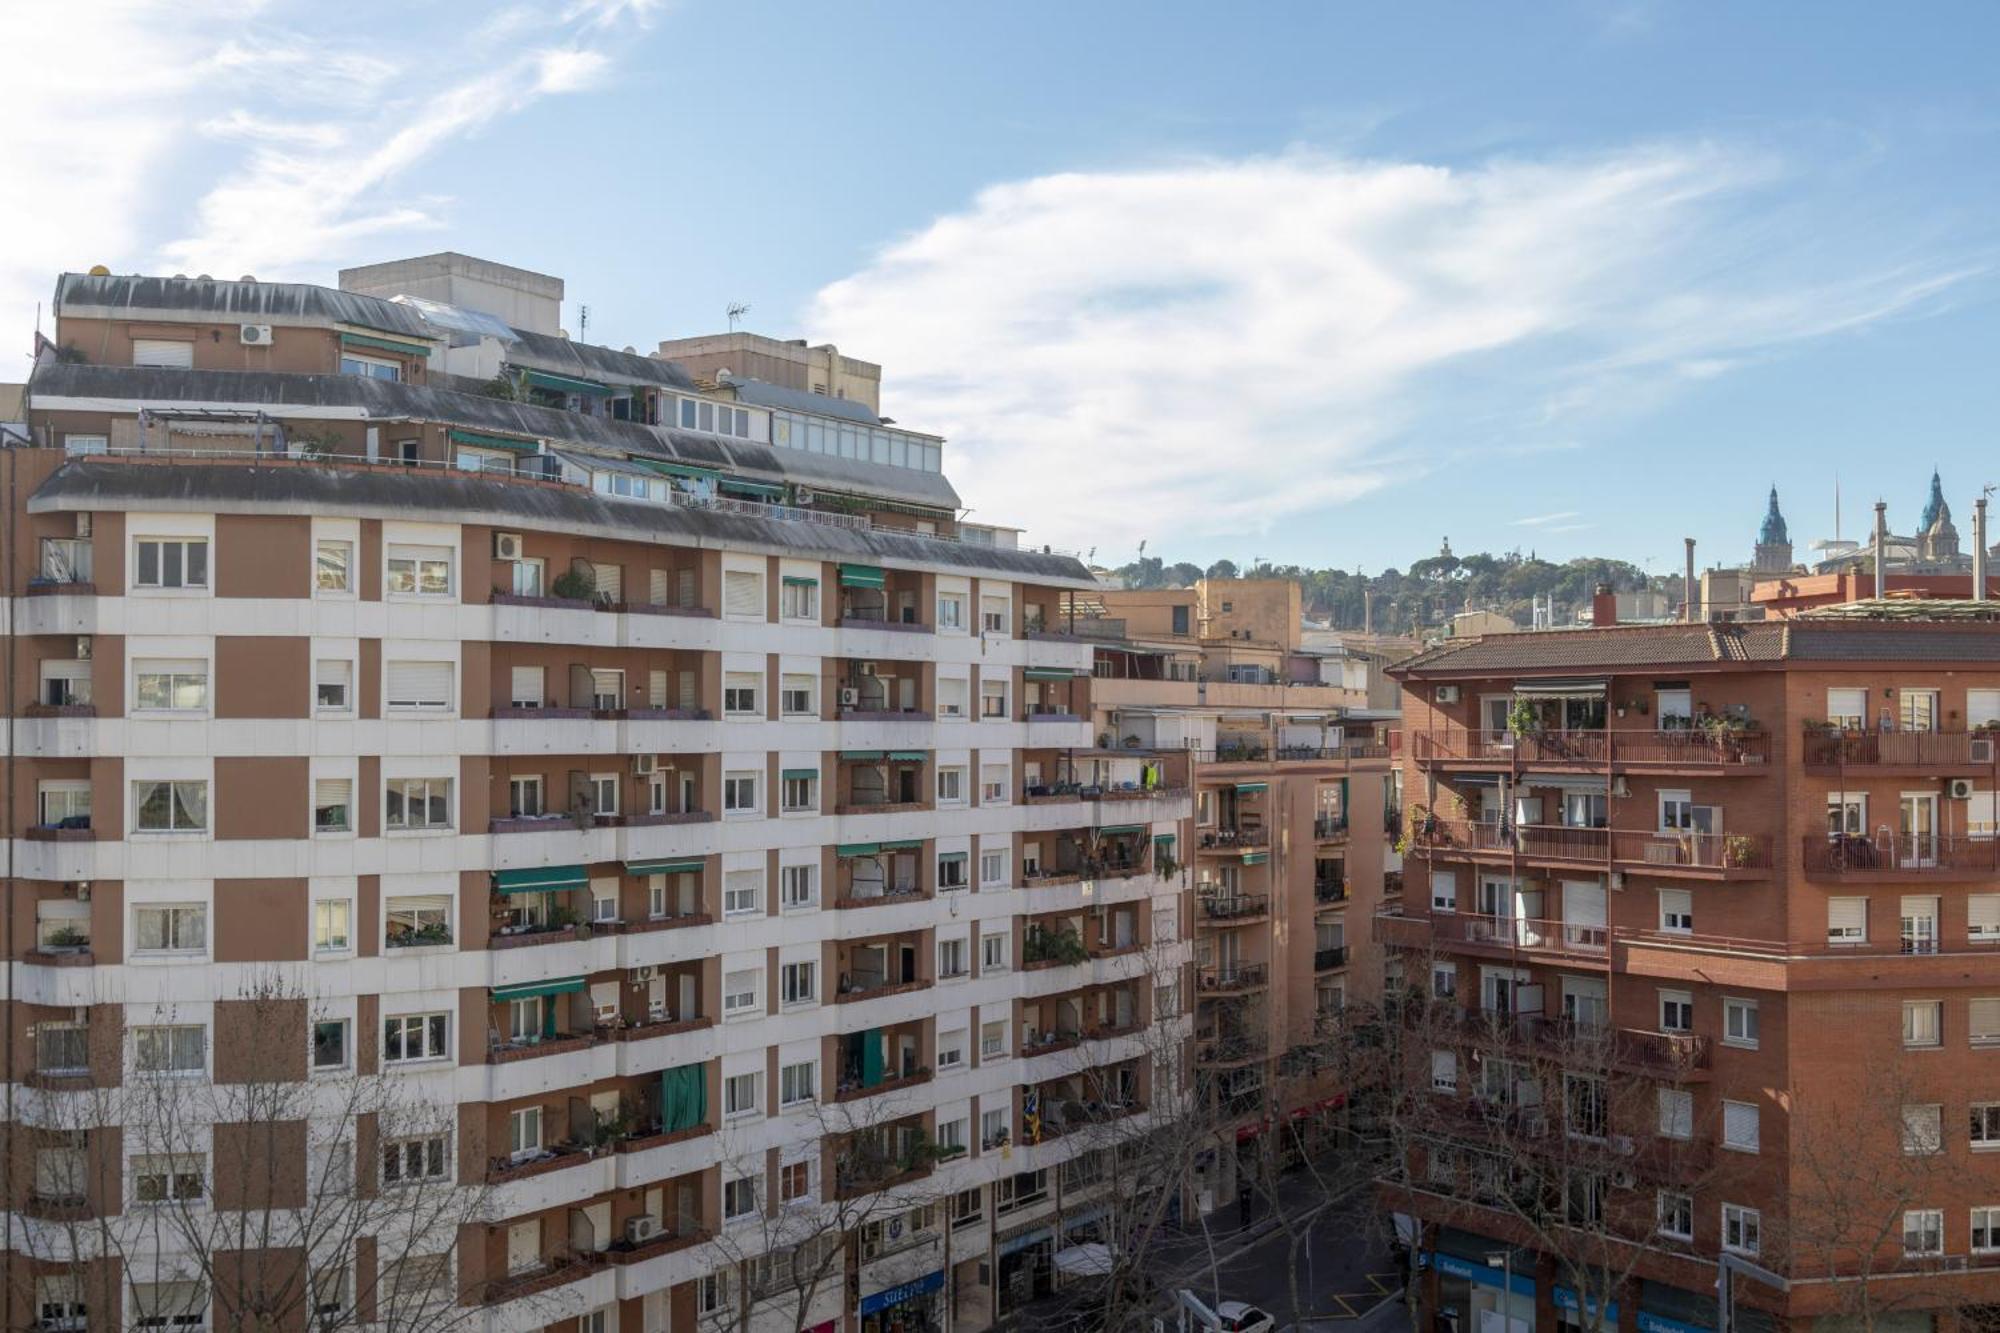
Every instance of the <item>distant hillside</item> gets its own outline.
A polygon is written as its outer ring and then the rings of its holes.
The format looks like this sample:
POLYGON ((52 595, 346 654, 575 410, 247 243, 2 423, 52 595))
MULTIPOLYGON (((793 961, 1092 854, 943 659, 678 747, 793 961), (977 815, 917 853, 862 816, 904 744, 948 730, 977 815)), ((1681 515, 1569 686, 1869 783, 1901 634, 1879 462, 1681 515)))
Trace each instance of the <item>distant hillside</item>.
POLYGON ((1439 624, 1468 606, 1499 611, 1528 626, 1534 598, 1554 598, 1559 623, 1569 621, 1575 608, 1587 606, 1596 584, 1607 583, 1622 591, 1654 586, 1640 568, 1619 560, 1582 558, 1558 564, 1516 552, 1505 554, 1439 555, 1414 562, 1406 572, 1391 568, 1366 577, 1342 570, 1266 564, 1244 571, 1226 559, 1204 568, 1187 562, 1169 564, 1156 557, 1143 558, 1114 571, 1132 588, 1186 587, 1201 577, 1293 578, 1300 582, 1306 616, 1347 630, 1362 628, 1364 589, 1373 593, 1372 627, 1379 633, 1404 633, 1439 624))

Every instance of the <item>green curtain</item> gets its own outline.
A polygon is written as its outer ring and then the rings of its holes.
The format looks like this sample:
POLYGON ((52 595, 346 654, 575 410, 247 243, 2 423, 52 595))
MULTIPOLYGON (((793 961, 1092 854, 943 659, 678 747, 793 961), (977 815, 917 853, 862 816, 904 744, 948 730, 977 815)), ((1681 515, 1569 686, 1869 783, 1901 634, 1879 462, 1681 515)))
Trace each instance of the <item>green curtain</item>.
POLYGON ((1344 777, 1339 780, 1340 802, 1339 816, 1344 819, 1348 817, 1349 805, 1349 779, 1344 777))
POLYGON ((873 1087, 884 1082, 885 1049, 886 1039, 883 1029, 871 1029, 861 1034, 862 1044, 862 1086, 873 1087))
POLYGON ((706 1121, 706 1083, 704 1066, 697 1064, 668 1069, 662 1074, 662 1126, 664 1132, 671 1133, 695 1127, 706 1121))

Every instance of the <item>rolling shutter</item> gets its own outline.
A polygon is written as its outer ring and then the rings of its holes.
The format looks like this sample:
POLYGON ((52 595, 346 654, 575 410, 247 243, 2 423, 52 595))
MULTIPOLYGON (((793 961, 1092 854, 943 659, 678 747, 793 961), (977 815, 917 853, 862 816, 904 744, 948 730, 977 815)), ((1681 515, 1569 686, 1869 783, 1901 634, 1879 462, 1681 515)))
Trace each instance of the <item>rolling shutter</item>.
POLYGON ((1969 1003, 1969 1036, 1971 1041, 1977 1044, 1989 1044, 2000 1040, 2000 998, 1972 998, 1969 1003))
POLYGON ((133 346, 133 366, 138 367, 192 369, 193 341, 135 339, 133 346))
POLYGON ((755 573, 740 571, 726 571, 724 575, 724 613, 729 616, 762 618, 764 611, 762 591, 762 577, 755 573))
POLYGON ((668 674, 665 670, 655 669, 648 672, 648 706, 657 709, 666 709, 669 705, 668 674))
POLYGON ((534 708, 543 706, 543 686, 544 673, 542 668, 517 666, 511 669, 510 703, 518 707, 534 708))
POLYGON ((447 708, 451 700, 452 663, 446 662, 390 661, 386 668, 386 705, 392 708, 447 708))
POLYGON ((1969 934, 1976 939, 1992 939, 2000 936, 2000 894, 1970 894, 1967 899, 1969 934))
POLYGON ((1755 1149, 1759 1145, 1760 1131, 1758 1109, 1754 1104, 1724 1101, 1724 1142, 1728 1145, 1755 1149))
POLYGON ((649 574, 649 603, 656 606, 666 605, 668 601, 669 583, 669 572, 665 570, 651 570, 649 574))
POLYGON ((1867 936, 1867 912, 1868 900, 1864 898, 1835 898, 1828 901, 1828 940, 1865 940, 1867 936))
POLYGON ((598 600, 613 602, 623 601, 622 576, 622 566, 599 564, 592 565, 595 583, 595 593, 598 600))

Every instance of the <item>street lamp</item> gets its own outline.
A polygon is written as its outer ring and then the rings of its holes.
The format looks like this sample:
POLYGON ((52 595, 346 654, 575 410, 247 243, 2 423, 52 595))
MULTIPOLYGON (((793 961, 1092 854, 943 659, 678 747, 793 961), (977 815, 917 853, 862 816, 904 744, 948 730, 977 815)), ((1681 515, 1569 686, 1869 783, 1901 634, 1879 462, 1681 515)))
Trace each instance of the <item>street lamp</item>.
POLYGON ((1501 1333, 1511 1333, 1508 1326, 1511 1321, 1511 1248, 1488 1252, 1485 1257, 1486 1266, 1501 1268, 1503 1276, 1500 1313, 1503 1321, 1501 1333))

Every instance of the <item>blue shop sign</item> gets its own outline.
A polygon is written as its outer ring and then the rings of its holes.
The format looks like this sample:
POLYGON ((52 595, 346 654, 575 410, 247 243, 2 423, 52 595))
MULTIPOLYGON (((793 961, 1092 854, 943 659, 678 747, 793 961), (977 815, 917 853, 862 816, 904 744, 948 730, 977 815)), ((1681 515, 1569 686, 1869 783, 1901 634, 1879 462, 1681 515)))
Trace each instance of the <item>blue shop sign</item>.
MULTIPOLYGON (((1451 1254, 1433 1252, 1431 1258, 1438 1271, 1465 1279, 1476 1284, 1498 1288, 1502 1286, 1503 1270, 1480 1262, 1476 1264, 1451 1254)), ((1513 1272, 1508 1289, 1511 1294, 1533 1297, 1536 1293, 1536 1284, 1533 1275, 1513 1272)))
MULTIPOLYGON (((1559 1285, 1553 1285, 1551 1291, 1551 1303, 1556 1309, 1579 1312, 1578 1294, 1572 1289, 1559 1285)), ((1619 1313, 1619 1305, 1614 1301, 1609 1306, 1603 1321, 1607 1325, 1615 1326, 1619 1313)), ((1592 1314, 1595 1314, 1595 1299, 1591 1303, 1592 1314)))
POLYGON ((1637 1315, 1637 1327, 1640 1333, 1712 1333, 1711 1329, 1705 1326, 1690 1324, 1642 1310, 1637 1315))
POLYGON ((859 1303, 858 1312, 861 1316, 871 1315, 939 1290, 944 1286, 945 1272, 941 1269, 928 1275, 863 1298, 859 1303))

